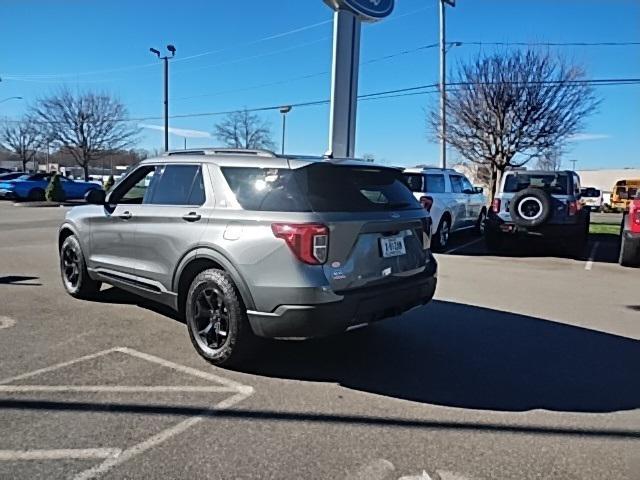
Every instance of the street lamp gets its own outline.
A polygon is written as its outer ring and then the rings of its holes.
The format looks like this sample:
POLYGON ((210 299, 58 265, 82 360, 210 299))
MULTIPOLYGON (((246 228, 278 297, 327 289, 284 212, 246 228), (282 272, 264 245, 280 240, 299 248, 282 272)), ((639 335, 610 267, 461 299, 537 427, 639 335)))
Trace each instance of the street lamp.
POLYGON ((0 103, 3 103, 7 101, 15 99, 16 100, 21 100, 24 98, 20 96, 11 96, 13 97, 8 97, 2 100, 0 100, 0 103))
POLYGON ((282 115, 282 121, 283 119, 282 128, 282 141, 281 150, 283 156, 285 152, 285 143, 286 121, 286 115, 291 111, 292 107, 290 106, 282 106, 279 110, 282 115))
POLYGON ((169 138, 168 115, 168 60, 174 57, 176 52, 176 47, 170 44, 165 47, 171 53, 170 57, 169 55, 161 56, 161 52, 153 47, 149 49, 151 53, 155 55, 164 62, 164 129, 165 151, 169 151, 169 138))

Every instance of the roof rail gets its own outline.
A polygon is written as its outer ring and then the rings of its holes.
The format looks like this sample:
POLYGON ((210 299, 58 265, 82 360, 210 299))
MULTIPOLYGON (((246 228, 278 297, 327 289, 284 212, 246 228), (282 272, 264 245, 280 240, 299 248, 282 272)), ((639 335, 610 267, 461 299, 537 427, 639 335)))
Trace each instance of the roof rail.
POLYGON ((203 148, 205 149, 183 150, 176 150, 165 153, 166 156, 181 155, 225 155, 223 154, 232 155, 242 155, 266 157, 274 157, 278 156, 274 152, 264 149, 252 149, 230 148, 203 148))

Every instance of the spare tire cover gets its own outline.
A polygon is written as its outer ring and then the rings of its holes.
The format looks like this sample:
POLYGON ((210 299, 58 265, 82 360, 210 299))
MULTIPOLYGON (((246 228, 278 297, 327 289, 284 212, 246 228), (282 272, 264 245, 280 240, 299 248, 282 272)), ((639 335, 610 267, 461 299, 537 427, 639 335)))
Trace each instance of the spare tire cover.
POLYGON ((527 188, 515 194, 510 203, 509 210, 513 222, 517 225, 527 227, 533 227, 541 225, 547 221, 551 214, 552 200, 549 194, 544 190, 537 188, 527 188))

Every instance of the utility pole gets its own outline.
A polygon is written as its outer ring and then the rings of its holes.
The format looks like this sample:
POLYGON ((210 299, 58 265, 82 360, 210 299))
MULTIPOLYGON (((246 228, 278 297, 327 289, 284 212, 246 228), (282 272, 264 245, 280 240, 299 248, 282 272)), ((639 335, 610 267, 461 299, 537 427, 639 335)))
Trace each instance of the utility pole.
POLYGON ((286 122, 286 115, 291 111, 292 107, 290 106, 282 106, 279 110, 282 115, 282 135, 281 154, 284 155, 285 153, 285 144, 286 122))
POLYGON ((440 131, 441 153, 440 163, 442 168, 446 168, 446 82, 446 23, 445 19, 446 5, 455 6, 455 0, 439 0, 440 22, 440 105, 441 127, 440 131))
POLYGON ((169 151, 169 125, 168 121, 169 115, 168 100, 169 90, 169 73, 168 60, 174 57, 176 52, 176 48, 170 44, 166 48, 171 54, 171 56, 166 55, 161 57, 160 51, 154 48, 150 48, 150 52, 154 54, 164 62, 164 143, 165 151, 169 151))

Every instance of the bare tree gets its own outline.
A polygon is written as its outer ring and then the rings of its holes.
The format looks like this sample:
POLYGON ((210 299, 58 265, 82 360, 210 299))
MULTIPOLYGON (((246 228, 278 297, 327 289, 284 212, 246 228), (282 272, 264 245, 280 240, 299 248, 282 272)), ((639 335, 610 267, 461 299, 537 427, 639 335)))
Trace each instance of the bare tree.
POLYGON ((556 148, 551 148, 545 152, 538 158, 536 163, 536 167, 541 170, 558 171, 561 167, 561 159, 562 153, 560 149, 556 148))
MULTIPOLYGON (((584 119, 597 108, 599 103, 581 68, 571 65, 549 54, 531 50, 525 50, 479 56, 469 64, 461 64, 453 78, 452 89, 447 98, 447 142, 457 150, 460 155, 469 161, 489 166, 491 172, 490 189, 492 199, 497 183, 506 169, 523 166, 531 160, 540 158, 553 147, 562 147, 569 137, 582 129, 584 119)), ((428 123, 431 130, 439 135, 440 118, 438 109, 434 108, 428 115, 428 123)))
POLYGON ((112 152, 123 150, 134 143, 139 130, 128 123, 127 109, 119 100, 106 93, 87 92, 74 94, 64 87, 57 93, 47 98, 41 99, 33 108, 31 113, 34 122, 42 126, 47 137, 53 146, 71 155, 79 166, 83 168, 85 180, 89 180, 89 165, 112 152))
POLYGON ((214 135, 228 147, 246 149, 265 149, 272 150, 276 147, 272 137, 271 126, 257 115, 246 110, 231 113, 226 116, 222 121, 215 126, 214 135))
POLYGON ((34 126, 26 121, 15 123, 5 123, 0 131, 0 146, 17 155, 22 163, 22 171, 27 171, 27 164, 36 157, 38 150, 42 144, 42 136, 34 126))

